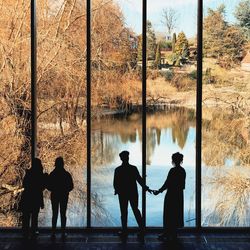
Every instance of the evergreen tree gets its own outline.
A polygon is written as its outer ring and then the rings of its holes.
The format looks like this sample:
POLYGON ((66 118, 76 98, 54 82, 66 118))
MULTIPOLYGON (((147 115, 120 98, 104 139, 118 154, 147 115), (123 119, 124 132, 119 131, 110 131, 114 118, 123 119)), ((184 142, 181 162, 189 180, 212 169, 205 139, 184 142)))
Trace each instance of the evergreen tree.
POLYGON ((215 10, 209 9, 208 14, 204 19, 203 30, 204 54, 209 57, 213 57, 217 59, 221 66, 226 67, 232 66, 235 63, 239 63, 242 56, 243 48, 245 41, 243 33, 238 27, 228 24, 225 20, 225 11, 224 4, 215 10))
POLYGON ((250 39, 250 0, 243 0, 245 1, 240 1, 240 2, 236 8, 235 13, 234 12, 235 17, 238 21, 240 27, 242 28, 248 39, 250 39))
POLYGON ((213 10, 209 8, 207 17, 204 18, 203 29, 203 35, 204 51, 207 56, 211 56, 217 58, 219 58, 222 54, 223 45, 223 41, 227 27, 227 24, 224 17, 224 5, 220 5, 217 10, 213 10))
MULTIPOLYGON (((150 21, 147 21, 147 60, 155 60, 156 52, 156 38, 155 33, 152 27, 152 25, 150 21)), ((142 61, 142 35, 139 35, 138 38, 138 44, 137 55, 137 59, 138 61, 142 61)))
POLYGON ((173 33, 172 44, 172 52, 175 53, 175 49, 176 39, 176 33, 173 33))
POLYGON ((142 35, 140 35, 138 36, 138 40, 137 55, 137 61, 142 61, 142 35))
POLYGON ((155 67, 159 69, 161 65, 161 56, 160 45, 158 42, 156 49, 155 63, 155 67))
POLYGON ((152 27, 152 25, 150 21, 147 21, 147 59, 154 60, 155 60, 156 50, 156 38, 155 33, 152 27))
POLYGON ((184 32, 180 32, 178 35, 177 40, 175 44, 175 51, 176 55, 182 58, 188 58, 189 54, 189 46, 188 41, 184 32))

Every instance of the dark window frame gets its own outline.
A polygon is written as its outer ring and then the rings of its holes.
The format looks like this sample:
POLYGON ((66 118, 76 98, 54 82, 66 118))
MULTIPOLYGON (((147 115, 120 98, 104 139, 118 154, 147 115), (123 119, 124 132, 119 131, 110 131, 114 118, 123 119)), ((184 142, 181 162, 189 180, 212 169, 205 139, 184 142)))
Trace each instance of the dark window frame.
MULTIPOLYGON (((196 105, 196 174, 196 226, 191 228, 185 228, 181 231, 195 231, 199 232, 203 231, 207 232, 211 231, 215 232, 236 231, 245 231, 249 230, 249 227, 202 227, 201 222, 201 167, 202 161, 201 157, 202 143, 202 35, 203 13, 203 0, 197 0, 198 7, 197 12, 197 82, 196 105)), ((86 22, 87 32, 86 30, 87 46, 87 59, 86 70, 87 76, 86 80, 87 86, 86 96, 87 106, 87 214, 82 216, 87 216, 87 226, 81 229, 87 229, 91 231, 110 231, 117 230, 117 228, 100 228, 91 226, 91 0, 86 0, 86 9, 87 15, 86 22)), ((37 88, 36 84, 37 80, 37 47, 36 4, 36 0, 31 0, 31 24, 30 22, 31 31, 31 110, 32 117, 31 122, 32 133, 31 142, 31 158, 33 163, 34 158, 36 155, 37 133, 37 88)), ((142 113, 142 174, 144 182, 146 183, 146 95, 147 91, 146 86, 146 75, 147 71, 146 64, 146 32, 147 10, 147 0, 142 0, 142 35, 143 41, 142 86, 142 105, 143 103, 142 113)), ((144 226, 146 221, 146 195, 145 191, 142 191, 142 211, 144 226)), ((147 227, 148 231, 158 230, 161 228, 153 227, 147 227)), ((82 228, 74 228, 78 230, 82 228)))

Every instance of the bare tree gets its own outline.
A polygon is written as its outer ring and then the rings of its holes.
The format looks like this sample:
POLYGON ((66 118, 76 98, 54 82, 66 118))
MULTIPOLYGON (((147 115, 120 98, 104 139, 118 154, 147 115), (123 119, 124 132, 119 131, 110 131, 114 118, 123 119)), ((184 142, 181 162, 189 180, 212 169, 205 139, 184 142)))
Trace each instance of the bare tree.
POLYGON ((167 30, 167 34, 169 37, 169 39, 171 39, 171 35, 173 31, 176 27, 177 25, 178 15, 177 11, 172 8, 167 8, 163 9, 163 18, 162 22, 165 26, 166 25, 167 30))
MULTIPOLYGON (((86 127, 85 119, 86 105, 86 24, 85 1, 77 0, 63 0, 56 3, 50 0, 40 0, 37 4, 37 84, 38 92, 37 101, 38 139, 37 148, 38 156, 42 161, 46 171, 50 171, 54 160, 60 154, 74 171, 73 176, 76 187, 72 194, 72 198, 80 197, 83 202, 86 196, 85 181, 81 176, 86 162, 86 127)), ((0 9, 2 14, 0 18, 0 79, 0 193, 0 226, 17 226, 20 221, 20 217, 16 210, 20 196, 20 192, 15 191, 20 189, 25 171, 30 165, 31 114, 30 71, 30 2, 21 0, 0 0, 0 9)), ((92 108, 105 102, 117 104, 121 98, 117 98, 117 94, 123 93, 122 100, 130 98, 130 94, 135 92, 128 85, 129 65, 134 55, 134 51, 131 47, 130 32, 125 25, 122 12, 114 0, 93 0, 91 12, 92 18, 91 32, 92 46, 92 108)))

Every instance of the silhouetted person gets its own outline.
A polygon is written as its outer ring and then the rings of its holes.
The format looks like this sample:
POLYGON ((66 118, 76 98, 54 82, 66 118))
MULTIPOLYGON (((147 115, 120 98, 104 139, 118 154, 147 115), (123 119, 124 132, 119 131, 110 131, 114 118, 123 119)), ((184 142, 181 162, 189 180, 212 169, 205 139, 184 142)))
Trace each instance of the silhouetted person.
POLYGON ((43 167, 40 159, 35 158, 31 168, 27 170, 23 180, 23 186, 24 190, 21 196, 20 207, 22 214, 22 228, 24 237, 28 237, 31 230, 32 237, 38 234, 38 216, 40 208, 44 208, 43 193, 45 186, 46 176, 43 172, 43 167))
POLYGON ((184 169, 181 165, 183 161, 183 155, 178 152, 172 155, 172 163, 174 167, 170 169, 166 180, 162 187, 157 191, 153 191, 154 194, 157 195, 167 189, 167 191, 164 202, 163 223, 164 232, 159 237, 159 239, 163 239, 167 236, 173 238, 171 239, 176 239, 177 235, 177 228, 180 228, 184 226, 184 202, 183 191, 185 188, 185 183, 186 173, 184 169))
POLYGON ((129 164, 129 151, 122 151, 119 155, 122 162, 122 165, 116 168, 114 174, 114 180, 113 184, 114 188, 114 195, 118 194, 121 216, 122 231, 118 233, 122 236, 127 236, 127 227, 128 205, 128 201, 130 204, 132 209, 140 230, 139 236, 143 236, 143 223, 141 214, 138 208, 138 196, 137 181, 146 191, 152 192, 144 183, 142 178, 139 173, 138 169, 136 167, 129 164))
POLYGON ((62 237, 66 236, 65 232, 66 224, 66 213, 68 201, 69 192, 73 189, 73 181, 71 176, 69 172, 67 172, 64 168, 64 161, 62 157, 58 157, 55 161, 55 169, 49 174, 48 181, 48 188, 51 192, 52 216, 52 233, 51 237, 55 239, 55 234, 57 222, 59 208, 60 206, 61 225, 62 233, 62 237))

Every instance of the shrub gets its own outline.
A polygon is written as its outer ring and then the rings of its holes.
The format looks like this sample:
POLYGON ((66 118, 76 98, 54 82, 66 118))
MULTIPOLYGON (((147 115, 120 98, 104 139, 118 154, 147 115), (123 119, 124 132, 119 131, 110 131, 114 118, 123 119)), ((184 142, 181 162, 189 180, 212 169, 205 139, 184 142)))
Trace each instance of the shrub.
POLYGON ((188 75, 190 79, 195 80, 197 79, 197 70, 192 70, 194 71, 191 71, 188 75))
POLYGON ((179 57, 176 53, 172 53, 171 58, 171 62, 172 60, 173 65, 176 65, 176 63, 179 57))
POLYGON ((147 79, 153 80, 157 78, 158 76, 159 78, 159 71, 157 70, 151 70, 147 69, 147 79))
POLYGON ((170 41, 159 41, 159 45, 161 49, 172 49, 172 42, 170 41))
POLYGON ((196 85, 196 81, 191 79, 190 78, 187 74, 175 74, 171 81, 171 84, 175 87, 176 87, 178 91, 187 91, 194 88, 196 85))
POLYGON ((174 76, 174 72, 170 70, 166 70, 168 71, 162 71, 161 74, 164 78, 166 82, 167 81, 171 81, 172 80, 174 76))
POLYGON ((212 69, 210 68, 206 68, 205 74, 203 74, 203 82, 207 84, 212 84, 216 83, 215 75, 214 77, 211 72, 212 69))

